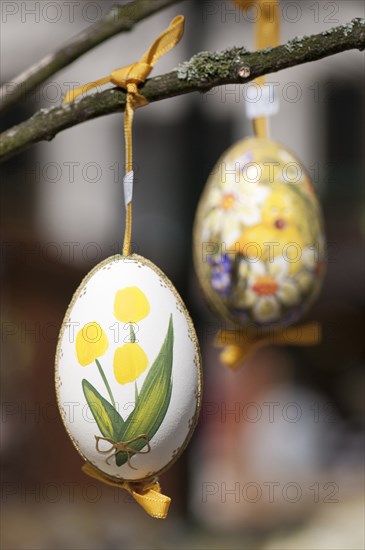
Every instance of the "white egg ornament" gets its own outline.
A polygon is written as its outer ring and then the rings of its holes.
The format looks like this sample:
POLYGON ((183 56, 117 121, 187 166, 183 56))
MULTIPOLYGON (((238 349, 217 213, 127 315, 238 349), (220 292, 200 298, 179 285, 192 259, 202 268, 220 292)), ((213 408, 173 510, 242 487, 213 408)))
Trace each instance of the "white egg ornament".
POLYGON ((134 254, 128 257, 116 255, 100 263, 84 279, 75 294, 65 316, 59 338, 56 359, 56 387, 58 404, 67 432, 80 455, 100 474, 110 480, 134 483, 152 480, 171 465, 185 449, 195 427, 200 409, 202 376, 198 340, 190 317, 177 291, 166 277, 154 264, 140 256, 134 254))
POLYGON ((298 159, 282 145, 263 138, 248 138, 235 144, 223 154, 210 176, 198 206, 194 231, 194 262, 199 281, 209 304, 228 323, 243 326, 254 326, 264 330, 273 327, 284 327, 297 321, 309 307, 319 293, 324 271, 324 235, 321 209, 310 178, 298 159))

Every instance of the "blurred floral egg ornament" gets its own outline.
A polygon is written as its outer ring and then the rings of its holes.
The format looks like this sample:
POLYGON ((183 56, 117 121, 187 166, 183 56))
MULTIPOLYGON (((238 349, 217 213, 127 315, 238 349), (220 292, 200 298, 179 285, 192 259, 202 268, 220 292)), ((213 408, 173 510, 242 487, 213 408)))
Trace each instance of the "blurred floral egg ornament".
POLYGON ((279 327, 291 324, 298 320, 308 308, 319 292, 323 276, 324 256, 324 236, 321 210, 310 178, 301 164, 285 147, 268 139, 250 138, 239 142, 226 151, 216 165, 209 178, 198 206, 194 230, 194 259, 198 278, 208 302, 226 321, 242 325, 254 324, 260 328, 279 327))
POLYGON ((56 358, 56 383, 58 403, 65 426, 76 448, 84 459, 110 478, 137 481, 151 479, 172 464, 184 450, 196 424, 201 398, 201 376, 200 357, 196 334, 190 317, 180 297, 172 284, 156 266, 134 253, 131 257, 117 256, 107 259, 94 268, 83 281, 74 296, 66 314, 60 334, 56 358))

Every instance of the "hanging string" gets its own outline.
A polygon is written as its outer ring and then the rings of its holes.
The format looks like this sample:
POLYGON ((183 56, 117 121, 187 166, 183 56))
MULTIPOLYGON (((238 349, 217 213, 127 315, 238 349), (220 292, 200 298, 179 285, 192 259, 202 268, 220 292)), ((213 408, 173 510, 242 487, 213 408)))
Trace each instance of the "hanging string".
MULTIPOLYGON (((262 50, 268 47, 274 47, 279 45, 280 33, 280 21, 279 0, 256 0, 257 8, 256 37, 255 41, 256 50, 262 50)), ((260 116, 253 119, 253 127, 256 137, 261 138, 268 138, 268 124, 267 117, 260 116)), ((253 5, 253 0, 233 0, 241 9, 246 9, 253 5)), ((261 76, 254 81, 258 85, 261 87, 265 84, 265 76, 261 76)))
POLYGON ((125 151, 125 171, 124 186, 125 196, 126 218, 123 248, 123 255, 128 257, 131 253, 132 215, 133 181, 133 153, 132 132, 134 113, 135 109, 147 105, 149 101, 139 93, 138 85, 144 83, 158 59, 177 45, 184 33, 184 17, 180 15, 174 18, 167 29, 160 34, 140 60, 128 66, 114 70, 110 75, 69 91, 65 97, 63 103, 67 103, 73 101, 78 97, 93 88, 110 83, 125 89, 127 93, 124 121, 125 151))
MULTIPOLYGON (((124 120, 125 155, 125 171, 124 188, 125 198, 126 216, 123 247, 122 252, 123 256, 129 256, 131 252, 132 222, 132 196, 127 196, 126 188, 128 175, 131 175, 132 187, 133 185, 133 140, 132 131, 134 115, 134 108, 129 100, 133 96, 128 92, 124 120)), ((132 195, 131 191, 130 195, 132 195)))

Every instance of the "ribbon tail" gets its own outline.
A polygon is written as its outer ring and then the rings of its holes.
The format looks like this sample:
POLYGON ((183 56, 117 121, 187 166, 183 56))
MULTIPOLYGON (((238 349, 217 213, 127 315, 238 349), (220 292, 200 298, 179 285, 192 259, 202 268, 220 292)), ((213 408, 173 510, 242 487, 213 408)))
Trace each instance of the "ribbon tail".
POLYGON ((62 103, 65 104, 76 100, 79 96, 84 94, 91 89, 108 83, 111 81, 111 77, 109 76, 100 79, 96 81, 88 83, 82 86, 71 89, 73 90, 68 91, 64 98, 62 103))
POLYGON ((256 28, 256 50, 262 50, 268 47, 274 47, 279 45, 280 29, 280 11, 279 0, 273 0, 269 2, 266 0, 258 0, 259 8, 259 15, 256 28))
POLYGON ((277 345, 283 344, 284 345, 312 346, 320 343, 322 338, 322 327, 320 323, 316 322, 312 322, 310 323, 302 324, 276 331, 271 336, 270 343, 277 345))
POLYGON ((321 323, 314 322, 281 329, 278 329, 270 333, 259 336, 253 338, 245 337, 238 331, 227 331, 223 330, 219 331, 215 338, 214 345, 223 349, 220 355, 221 362, 233 370, 237 369, 241 366, 257 352, 260 348, 271 345, 312 346, 321 343, 321 323))
POLYGON ((257 351, 257 347, 252 345, 245 347, 233 345, 229 345, 224 347, 223 351, 220 354, 220 359, 223 364, 233 370, 236 370, 244 364, 250 357, 253 353, 257 351))
POLYGON ((165 519, 168 513, 171 501, 171 498, 161 493, 160 486, 157 482, 150 486, 136 490, 133 488, 133 484, 130 484, 130 493, 139 505, 144 509, 146 513, 155 518, 161 519, 165 519))
POLYGON ((214 341, 215 347, 223 348, 220 357, 221 362, 233 370, 237 369, 245 363, 260 348, 270 344, 267 335, 254 337, 245 336, 239 331, 220 330, 217 334, 214 341))
POLYGON ((171 501, 171 498, 162 494, 159 483, 156 481, 152 482, 137 482, 115 481, 104 474, 88 463, 85 463, 82 467, 82 471, 87 475, 104 483, 111 486, 127 490, 140 506, 144 509, 146 513, 155 518, 162 519, 166 519, 171 501))

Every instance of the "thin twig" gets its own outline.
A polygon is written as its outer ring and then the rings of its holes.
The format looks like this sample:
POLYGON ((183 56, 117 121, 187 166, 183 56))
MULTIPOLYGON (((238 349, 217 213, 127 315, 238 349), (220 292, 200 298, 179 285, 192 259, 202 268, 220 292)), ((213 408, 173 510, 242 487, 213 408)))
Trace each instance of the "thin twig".
POLYGON ((112 7, 108 13, 97 22, 77 35, 52 54, 48 54, 44 58, 0 88, 0 113, 16 103, 28 93, 44 82, 61 69, 67 66, 82 55, 118 33, 130 31, 137 23, 151 15, 181 0, 136 0, 123 6, 117 5, 112 7))
MULTIPOLYGON (((147 80, 140 90, 149 102, 153 102, 197 91, 204 92, 221 85, 246 83, 260 76, 305 63, 318 60, 338 53, 353 49, 365 50, 365 19, 355 19, 348 24, 339 26, 325 32, 300 39, 296 38, 284 45, 252 53, 248 52, 243 48, 234 48, 221 52, 201 52, 172 72, 147 80)), ((50 140, 59 132, 82 122, 108 114, 124 111, 126 96, 124 91, 118 88, 113 89, 87 96, 77 102, 41 110, 26 121, 0 134, 0 161, 11 157, 33 144, 43 140, 50 140)))

